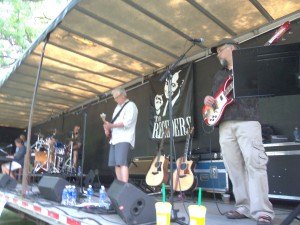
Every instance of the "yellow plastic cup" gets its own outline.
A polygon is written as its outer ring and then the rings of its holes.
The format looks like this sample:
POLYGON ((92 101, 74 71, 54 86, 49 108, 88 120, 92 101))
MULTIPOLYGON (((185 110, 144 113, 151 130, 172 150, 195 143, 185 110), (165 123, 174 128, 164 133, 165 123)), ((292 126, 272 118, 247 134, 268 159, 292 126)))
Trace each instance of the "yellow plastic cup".
POLYGON ((188 208, 190 220, 190 225, 205 225, 206 207, 201 205, 190 205, 188 208))
POLYGON ((172 207, 170 203, 168 202, 157 202, 156 204, 155 202, 156 216, 156 225, 170 225, 171 219, 171 209, 172 207))

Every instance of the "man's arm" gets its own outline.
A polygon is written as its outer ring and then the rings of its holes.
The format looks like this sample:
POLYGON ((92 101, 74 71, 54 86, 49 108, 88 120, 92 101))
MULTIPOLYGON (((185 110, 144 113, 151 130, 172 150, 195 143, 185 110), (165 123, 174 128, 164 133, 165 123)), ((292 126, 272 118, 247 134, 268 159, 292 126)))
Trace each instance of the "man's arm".
POLYGON ((128 103, 132 105, 130 105, 126 106, 124 114, 123 121, 117 123, 111 124, 113 123, 106 122, 104 125, 104 129, 108 129, 109 130, 113 128, 120 128, 125 127, 125 128, 130 126, 132 123, 136 121, 137 117, 138 111, 134 103, 128 103))

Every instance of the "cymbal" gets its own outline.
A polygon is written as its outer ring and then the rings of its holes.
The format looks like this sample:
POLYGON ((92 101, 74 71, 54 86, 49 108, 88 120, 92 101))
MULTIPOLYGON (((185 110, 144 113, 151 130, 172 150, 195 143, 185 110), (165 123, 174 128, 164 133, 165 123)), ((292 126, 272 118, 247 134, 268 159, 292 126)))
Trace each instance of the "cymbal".
POLYGON ((64 139, 67 141, 74 141, 76 139, 74 138, 68 137, 64 139))
POLYGON ((35 136, 44 137, 44 136, 41 132, 37 132, 33 134, 35 136))
POLYGON ((60 134, 64 133, 56 128, 52 128, 47 130, 46 129, 47 133, 50 133, 54 135, 60 134))

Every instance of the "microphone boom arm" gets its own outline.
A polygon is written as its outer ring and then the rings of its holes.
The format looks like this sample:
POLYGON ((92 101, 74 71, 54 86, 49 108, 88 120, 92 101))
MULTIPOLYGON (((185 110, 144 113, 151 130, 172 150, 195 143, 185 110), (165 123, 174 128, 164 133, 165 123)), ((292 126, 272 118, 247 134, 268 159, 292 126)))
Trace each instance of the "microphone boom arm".
POLYGON ((182 60, 185 56, 195 45, 195 43, 192 43, 192 44, 177 60, 177 61, 172 64, 161 77, 159 80, 161 82, 163 82, 173 71, 182 60))

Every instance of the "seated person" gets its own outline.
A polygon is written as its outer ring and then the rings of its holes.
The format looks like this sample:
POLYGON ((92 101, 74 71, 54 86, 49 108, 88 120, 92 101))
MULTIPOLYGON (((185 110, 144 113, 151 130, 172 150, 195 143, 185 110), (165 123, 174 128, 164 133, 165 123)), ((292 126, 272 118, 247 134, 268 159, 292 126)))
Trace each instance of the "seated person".
MULTIPOLYGON (((13 156, 7 156, 7 158, 12 158, 13 160, 11 164, 11 171, 10 176, 15 179, 15 175, 12 172, 23 167, 24 163, 25 153, 26 155, 26 149, 23 142, 20 138, 17 138, 16 140, 15 138, 16 152, 13 156)), ((4 163, 6 164, 2 164, 1 169, 2 167, 2 173, 7 174, 9 174, 10 163, 4 163)))
POLYGON ((27 145, 27 142, 26 137, 23 133, 22 135, 21 133, 20 138, 22 140, 25 147, 26 149, 27 145))

